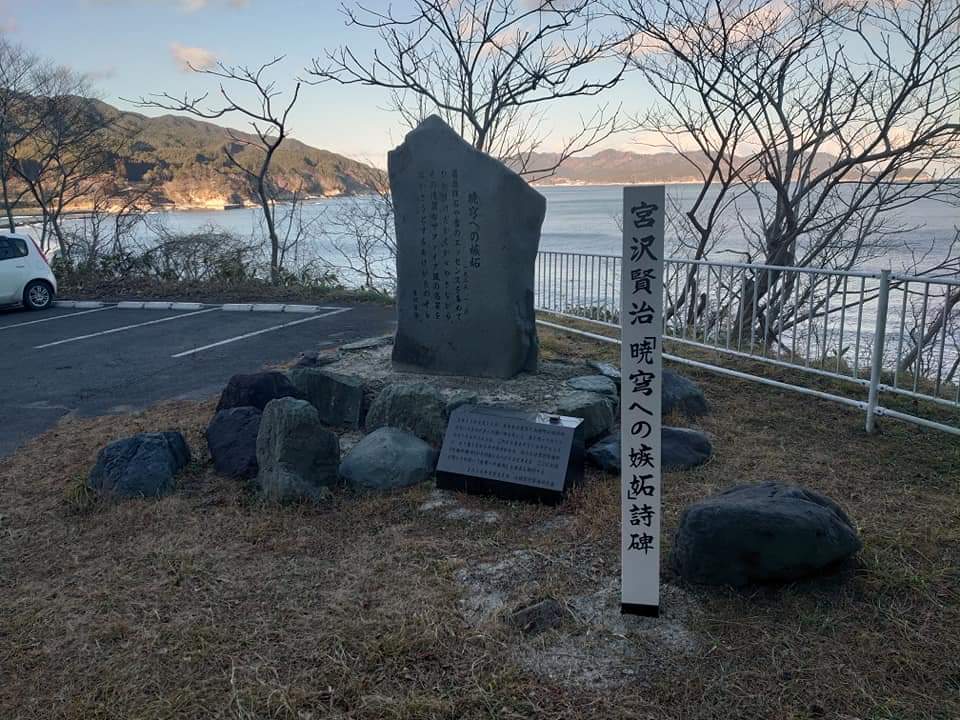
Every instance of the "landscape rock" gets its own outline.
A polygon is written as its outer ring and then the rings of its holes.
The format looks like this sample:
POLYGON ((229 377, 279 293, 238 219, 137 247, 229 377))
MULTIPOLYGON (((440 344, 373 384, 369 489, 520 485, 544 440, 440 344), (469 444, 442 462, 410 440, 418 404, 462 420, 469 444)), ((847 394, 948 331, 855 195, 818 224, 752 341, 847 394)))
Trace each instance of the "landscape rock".
POLYGON ((566 613, 562 605, 556 599, 548 598, 511 612, 506 618, 507 624, 526 635, 536 635, 546 630, 559 627, 562 623, 566 613))
POLYGON ((318 411, 307 401, 286 397, 270 401, 264 410, 257 440, 257 458, 259 469, 256 482, 263 497, 276 502, 290 502, 305 499, 321 499, 324 488, 337 484, 340 452, 338 436, 322 426, 318 411))
POLYGON ((616 401, 607 396, 585 391, 575 391, 560 397, 557 407, 557 414, 572 417, 582 418, 584 422, 582 426, 584 435, 584 442, 588 447, 594 440, 607 434, 614 424, 615 420, 616 401))
POLYGON ((339 352, 327 352, 312 351, 299 354, 295 363, 292 369, 309 368, 319 368, 337 362, 340 358, 339 352))
POLYGON ((341 346, 340 350, 347 352, 352 352, 373 349, 393 344, 394 340, 392 335, 367 338, 346 344, 341 346))
POLYGON ((394 366, 402 371, 487 377, 510 378, 522 371, 533 372, 537 369, 538 347, 534 309, 534 268, 546 206, 546 199, 504 164, 472 147, 437 116, 429 117, 407 135, 402 145, 389 153, 388 166, 396 226, 398 326, 393 351, 394 366))
POLYGON ((703 464, 712 456, 712 445, 708 436, 704 433, 696 430, 664 426, 661 433, 662 442, 661 447, 663 468, 669 470, 684 470, 693 468, 703 464))
POLYGON ((446 409, 446 414, 448 418, 456 409, 465 405, 473 405, 479 403, 479 396, 476 392, 463 391, 459 391, 447 398, 446 409))
MULTIPOLYGON (((665 426, 661 430, 661 460, 664 470, 687 470, 702 464, 712 456, 712 445, 706 434, 695 430, 665 426)), ((619 473, 621 468, 620 459, 621 445, 619 431, 615 431, 592 445, 587 451, 587 460, 596 467, 611 473, 619 473)))
POLYGON ((610 378, 603 375, 590 375, 571 378, 565 383, 570 387, 574 389, 601 394, 616 400, 619 396, 618 389, 618 385, 610 378))
POLYGON ((446 411, 447 403, 439 391, 432 386, 424 383, 387 385, 375 398, 367 414, 365 425, 368 432, 384 427, 394 427, 410 432, 434 446, 439 447, 442 443, 448 420, 446 411))
POLYGON ((438 451, 411 433, 391 427, 382 427, 360 440, 346 456, 340 466, 340 475, 349 487, 361 491, 384 491, 407 487, 424 482, 432 476, 438 459, 438 451))
POLYGON ((662 399, 662 415, 667 416, 676 410, 689 417, 699 417, 709 412, 709 407, 703 392, 694 382, 683 376, 668 370, 663 370, 662 399))
POLYGON ((590 360, 587 365, 593 369, 599 374, 611 379, 616 385, 619 391, 621 380, 621 373, 619 367, 607 362, 590 360))
POLYGON ((291 370, 289 374, 290 380, 302 397, 312 404, 318 411, 321 421, 330 426, 356 429, 361 426, 364 397, 364 384, 360 378, 323 369, 302 368, 291 370))
POLYGON ((671 560, 674 571, 687 580, 699 584, 743 586, 755 582, 796 580, 816 573, 854 555, 862 546, 854 526, 838 504, 819 494, 799 487, 775 482, 737 486, 693 504, 683 512, 673 545, 671 560))
POLYGON ((249 479, 257 476, 258 468, 256 450, 258 433, 262 415, 261 411, 253 407, 236 407, 222 410, 216 414, 207 427, 206 436, 209 450, 217 473, 235 479, 249 479))
POLYGON ((290 397, 303 399, 286 374, 276 371, 269 371, 250 374, 240 374, 232 376, 222 393, 217 409, 219 411, 235 407, 253 407, 262 411, 271 400, 283 397, 290 397))
POLYGON ((599 440, 586 450, 586 460, 596 467, 607 472, 614 473, 620 473, 620 461, 621 445, 619 432, 615 432, 599 440))
POLYGON ((175 475, 190 462, 191 455, 183 435, 178 432, 156 432, 139 434, 112 443, 100 450, 96 463, 88 478, 87 486, 104 497, 157 497, 171 493, 175 487, 175 475))

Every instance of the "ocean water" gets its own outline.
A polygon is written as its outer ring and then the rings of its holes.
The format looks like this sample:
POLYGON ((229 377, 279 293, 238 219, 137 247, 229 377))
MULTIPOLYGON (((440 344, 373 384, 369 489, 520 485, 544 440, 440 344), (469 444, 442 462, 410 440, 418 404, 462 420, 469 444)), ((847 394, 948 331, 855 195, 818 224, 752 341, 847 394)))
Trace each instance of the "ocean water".
MULTIPOLYGON (((621 233, 617 218, 621 214, 622 190, 619 186, 542 187, 537 189, 547 198, 547 210, 540 246, 541 250, 619 255, 621 246, 621 233)), ((912 260, 911 252, 922 253, 933 248, 931 258, 943 254, 954 237, 960 222, 960 208, 936 200, 920 199, 891 215, 891 219, 910 231, 898 235, 890 240, 890 247, 881 254, 866 258, 859 266, 870 269, 889 268, 901 272, 912 260)), ((223 211, 174 211, 162 213, 162 221, 169 230, 190 233, 206 226, 215 226, 245 237, 263 237, 257 208, 223 211)), ((745 236, 756 224, 757 210, 750 201, 738 203, 739 214, 728 211, 724 223, 726 228, 721 241, 710 253, 710 260, 744 261, 748 244, 745 236)), ((668 213, 686 209, 696 196, 699 186, 691 184, 667 185, 668 213)), ((352 198, 332 198, 305 205, 305 217, 311 218, 336 209, 337 205, 357 201, 352 198)), ((323 256, 322 218, 318 224, 321 239, 317 251, 323 256)), ((667 235, 668 246, 677 247, 678 238, 667 235)))

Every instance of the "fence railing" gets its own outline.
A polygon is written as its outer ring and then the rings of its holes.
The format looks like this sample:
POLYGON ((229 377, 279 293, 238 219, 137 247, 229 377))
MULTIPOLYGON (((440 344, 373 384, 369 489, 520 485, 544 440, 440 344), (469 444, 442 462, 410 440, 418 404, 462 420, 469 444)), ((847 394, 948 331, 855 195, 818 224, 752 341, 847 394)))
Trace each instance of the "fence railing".
MULTIPOLYGON (((876 416, 887 416, 960 435, 960 421, 941 422, 953 410, 960 416, 960 279, 896 274, 889 271, 848 271, 705 261, 674 258, 665 261, 664 336, 670 342, 713 353, 712 363, 669 355, 665 357, 715 371, 836 401, 864 410, 868 432, 873 430, 876 416), (845 387, 858 388, 865 397, 825 392, 800 384, 783 383, 720 365, 722 357, 757 361, 843 382, 845 387), (915 401, 912 412, 941 407, 936 420, 881 405, 883 394, 915 401)), ((543 251, 537 256, 535 302, 538 311, 611 328, 620 328, 621 259, 617 256, 543 251)))

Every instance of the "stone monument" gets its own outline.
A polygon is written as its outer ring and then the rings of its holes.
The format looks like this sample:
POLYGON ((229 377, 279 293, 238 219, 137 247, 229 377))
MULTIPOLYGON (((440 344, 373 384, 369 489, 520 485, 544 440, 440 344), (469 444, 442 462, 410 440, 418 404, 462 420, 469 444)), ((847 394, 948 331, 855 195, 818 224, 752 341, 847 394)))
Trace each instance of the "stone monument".
POLYGON ((402 145, 389 153, 388 167, 396 224, 398 326, 393 353, 394 368, 401 371, 507 378, 524 371, 536 372, 538 351, 533 298, 535 262, 546 205, 545 198, 502 163, 472 147, 438 117, 432 115, 407 135, 402 145))

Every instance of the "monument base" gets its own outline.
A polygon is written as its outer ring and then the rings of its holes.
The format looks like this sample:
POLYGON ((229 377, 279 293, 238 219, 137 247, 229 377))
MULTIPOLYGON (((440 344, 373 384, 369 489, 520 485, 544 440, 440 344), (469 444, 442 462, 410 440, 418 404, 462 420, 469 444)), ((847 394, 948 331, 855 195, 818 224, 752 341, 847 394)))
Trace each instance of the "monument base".
POLYGON ((626 615, 631 615, 654 618, 659 618, 660 609, 658 605, 649 605, 630 603, 621 603, 621 614, 626 615))

